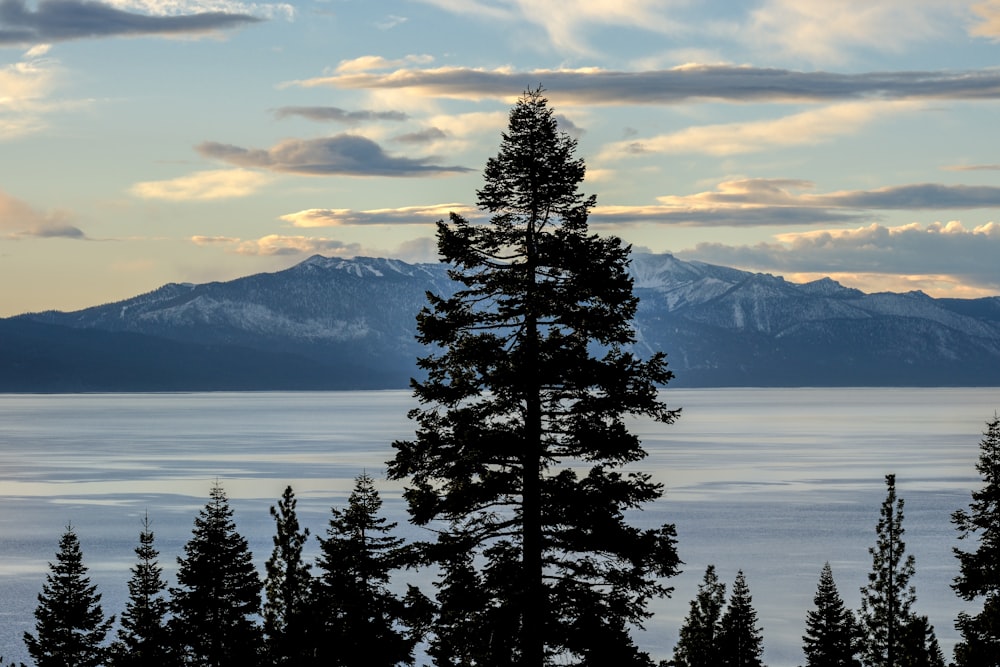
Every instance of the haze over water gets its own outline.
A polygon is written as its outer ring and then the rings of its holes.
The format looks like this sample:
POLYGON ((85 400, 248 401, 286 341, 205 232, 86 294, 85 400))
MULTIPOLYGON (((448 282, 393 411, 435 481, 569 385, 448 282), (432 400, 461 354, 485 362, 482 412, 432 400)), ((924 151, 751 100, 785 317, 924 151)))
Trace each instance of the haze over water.
MULTIPOLYGON (((664 499, 631 519, 645 525, 676 523, 684 573, 673 579, 674 597, 654 604, 655 615, 637 640, 655 659, 668 658, 706 565, 713 562, 729 590, 738 568, 744 569, 763 631, 766 665, 780 667, 802 664, 801 637, 823 563, 829 559, 839 591, 850 608, 859 608, 859 587, 865 583, 886 473, 897 474, 897 491, 904 500, 907 551, 916 556, 917 613, 929 615, 948 658, 957 635, 952 622, 963 604, 949 589, 958 567, 950 548, 960 544, 948 517, 969 503, 969 492, 983 485, 974 468, 984 424, 1000 406, 1000 389, 746 389, 666 390, 668 404, 683 408, 682 418, 671 427, 640 420, 634 426, 650 455, 637 468, 651 473, 668 488, 664 499)), ((404 414, 413 403, 408 391, 377 392, 0 396, 0 657, 27 661, 20 635, 33 630, 35 601, 64 528, 71 523, 79 536, 93 581, 99 585, 106 614, 121 614, 142 516, 148 511, 168 580, 213 482, 218 478, 232 501, 239 531, 249 539, 260 569, 270 553, 273 524, 267 510, 290 483, 299 499, 299 520, 315 535, 324 533, 331 504, 344 505, 355 476, 365 470, 376 478, 388 514, 406 537, 422 537, 422 530, 408 526, 398 484, 384 481, 385 461, 394 454, 389 443, 414 431, 404 414)))

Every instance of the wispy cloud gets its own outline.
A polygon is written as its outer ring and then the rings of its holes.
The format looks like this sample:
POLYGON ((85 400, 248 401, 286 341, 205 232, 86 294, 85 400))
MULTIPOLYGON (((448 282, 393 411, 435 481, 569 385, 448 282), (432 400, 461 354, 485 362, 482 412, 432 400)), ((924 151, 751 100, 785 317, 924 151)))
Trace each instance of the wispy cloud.
POLYGON ((829 224, 879 220, 881 216, 874 212, 890 210, 964 210, 1000 207, 1000 187, 986 186, 945 185, 932 183, 899 185, 869 190, 843 191, 815 194, 809 192, 814 186, 812 182, 796 179, 742 179, 720 183, 715 190, 687 195, 671 195, 657 198, 658 204, 642 206, 598 206, 592 211, 595 224, 636 223, 654 223, 711 227, 731 227, 829 224))
POLYGON ((910 100, 944 99, 975 100, 1000 98, 1000 70, 990 69, 959 71, 918 71, 839 73, 728 65, 686 65, 674 68, 639 72, 606 70, 597 68, 515 70, 504 68, 488 70, 458 67, 406 68, 383 72, 370 68, 337 71, 332 74, 285 84, 305 87, 328 86, 347 89, 400 90, 427 96, 475 100, 488 99, 513 100, 525 90, 541 83, 546 89, 546 95, 560 104, 623 105, 647 104, 661 105, 703 101, 728 102, 824 102, 861 99, 910 100))
POLYGON ((434 158, 411 158, 390 156, 376 142, 364 137, 346 134, 342 134, 332 137, 305 140, 291 139, 282 142, 269 149, 250 149, 214 142, 204 142, 195 148, 203 156, 224 161, 242 167, 267 169, 276 171, 310 175, 397 176, 419 176, 466 172, 471 170, 460 166, 446 166, 434 164, 434 158))
POLYGON ((971 35, 990 38, 995 41, 1000 40, 1000 0, 986 0, 972 5, 971 9, 978 19, 972 26, 970 30, 971 35))
POLYGON ((191 236, 191 241, 197 245, 222 247, 225 251, 235 254, 257 256, 300 255, 323 254, 350 257, 358 255, 363 247, 356 243, 346 243, 333 239, 299 236, 268 235, 258 239, 246 240, 232 237, 212 236, 191 236))
POLYGON ((164 36, 179 35, 197 35, 238 27, 262 20, 251 15, 220 12, 205 12, 183 15, 150 15, 124 11, 104 2, 81 0, 41 0, 34 9, 28 7, 25 0, 0 0, 0 46, 14 46, 50 43, 87 38, 156 35, 164 36))
POLYGON ((670 18, 670 9, 686 3, 657 0, 576 0, 569 9, 563 0, 503 0, 496 2, 481 0, 422 0, 426 3, 457 14, 472 16, 484 21, 529 24, 537 27, 547 35, 551 47, 561 51, 580 54, 597 53, 587 38, 590 29, 612 25, 665 34, 675 34, 680 28, 679 24, 670 18))
POLYGON ((12 240, 30 238, 61 238, 84 239, 86 234, 72 223, 72 215, 64 211, 53 211, 45 212, 37 210, 27 203, 0 190, 0 232, 6 238, 12 240))
POLYGON ((1000 164, 981 164, 975 165, 947 165, 941 168, 948 171, 1000 171, 1000 164))
POLYGON ((36 132, 45 127, 44 116, 54 105, 47 99, 54 90, 57 73, 57 68, 54 62, 43 58, 45 49, 37 49, 26 53, 23 59, 17 62, 0 67, 0 141, 12 139, 36 132))
POLYGON ((229 14, 245 14, 268 19, 278 18, 293 19, 296 14, 295 5, 288 3, 274 3, 244 2, 240 0, 106 0, 107 4, 126 11, 137 11, 147 14, 161 16, 172 16, 211 12, 229 14))
POLYGON ((841 0, 834 2, 819 0, 767 0, 751 12, 746 23, 739 28, 738 37, 754 46, 789 57, 808 60, 814 63, 840 63, 850 61, 859 49, 901 53, 912 45, 948 35, 947 30, 961 21, 966 10, 966 2, 959 0, 841 0))
POLYGON ((848 102, 810 110, 775 119, 712 125, 692 126, 678 132, 642 139, 631 139, 607 145, 598 156, 598 160, 619 159, 651 153, 664 154, 693 153, 717 155, 729 155, 827 142, 835 138, 856 133, 859 129, 877 120, 885 120, 899 113, 923 108, 921 103, 905 101, 848 102))
POLYGON ((299 116, 311 120, 325 122, 334 122, 351 125, 371 121, 405 121, 409 119, 408 114, 400 111, 382 111, 366 110, 348 111, 338 107, 326 106, 288 106, 276 109, 274 114, 279 119, 291 116, 299 116))
POLYGON ((350 209, 308 209, 284 215, 279 218, 290 223, 295 227, 305 228, 364 225, 393 225, 430 224, 448 217, 451 212, 466 216, 473 216, 477 210, 473 207, 457 203, 449 203, 424 206, 415 206, 396 208, 377 209, 358 211, 350 209))
POLYGON ((271 180, 268 176, 249 170, 235 169, 233 170, 207 170, 168 180, 139 182, 133 185, 129 190, 133 195, 146 199, 157 199, 173 201, 197 201, 227 199, 247 196, 254 193, 271 180))
POLYGON ((970 229, 956 221, 923 225, 916 223, 892 227, 874 224, 853 229, 801 232, 778 235, 773 243, 763 243, 751 246, 734 246, 707 242, 676 254, 686 258, 771 272, 796 272, 835 275, 852 273, 909 276, 936 276, 938 281, 977 286, 995 291, 1000 288, 1000 265, 995 261, 1000 248, 1000 225, 992 222, 970 229))

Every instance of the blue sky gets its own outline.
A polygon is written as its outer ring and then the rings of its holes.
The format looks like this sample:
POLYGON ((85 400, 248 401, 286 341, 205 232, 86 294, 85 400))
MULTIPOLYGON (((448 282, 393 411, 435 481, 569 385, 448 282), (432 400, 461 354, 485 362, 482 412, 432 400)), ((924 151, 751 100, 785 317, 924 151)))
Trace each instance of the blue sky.
POLYGON ((204 282, 281 269, 314 254, 391 256, 411 261, 434 261, 433 223, 452 210, 476 217, 473 207, 484 161, 495 153, 510 105, 523 90, 541 85, 589 168, 584 191, 599 198, 590 222, 597 232, 618 234, 635 247, 807 281, 826 275, 867 291, 920 289, 935 296, 1000 295, 1000 105, 1000 0, 762 0, 740 3, 718 0, 340 0, 288 3, 248 3, 225 0, 0 0, 0 312, 0 316, 47 309, 71 310, 133 296, 169 282, 204 282))

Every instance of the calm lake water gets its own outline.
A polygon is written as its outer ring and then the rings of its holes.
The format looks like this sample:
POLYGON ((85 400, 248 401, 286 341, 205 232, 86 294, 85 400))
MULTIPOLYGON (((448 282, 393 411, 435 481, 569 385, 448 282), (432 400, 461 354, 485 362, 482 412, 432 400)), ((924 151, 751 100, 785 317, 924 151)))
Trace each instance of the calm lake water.
MULTIPOLYGON (((656 659, 667 658, 707 564, 713 563, 729 588, 739 568, 745 571, 764 636, 766 665, 783 667, 802 664, 801 637, 823 562, 830 561, 841 596, 855 610, 872 561, 866 549, 873 544, 886 473, 896 473, 898 494, 905 499, 905 542, 916 559, 917 612, 928 615, 949 658, 955 641, 954 618, 966 606, 948 588, 958 568, 950 549, 959 544, 949 518, 982 483, 974 468, 984 424, 1000 407, 1000 389, 745 389, 666 390, 667 403, 683 409, 682 419, 670 427, 639 420, 634 424, 650 455, 639 467, 667 485, 666 497, 631 520, 643 525, 676 524, 684 573, 673 579, 674 597, 658 602, 640 642, 656 659)), ((33 629, 36 598, 65 526, 75 527, 93 580, 101 589, 105 613, 119 614, 127 596, 126 584, 143 515, 149 513, 168 578, 214 481, 219 480, 229 494, 240 532, 248 538, 260 567, 270 553, 273 525, 267 510, 290 483, 299 499, 299 520, 315 534, 324 532, 331 505, 343 506, 356 476, 364 470, 378 479, 386 514, 399 521, 402 535, 419 537, 419 530, 406 525, 400 485, 384 481, 385 461, 392 457, 391 441, 411 436, 414 427, 404 415, 413 402, 408 392, 373 392, 0 396, 0 657, 28 662, 20 636, 33 629)))

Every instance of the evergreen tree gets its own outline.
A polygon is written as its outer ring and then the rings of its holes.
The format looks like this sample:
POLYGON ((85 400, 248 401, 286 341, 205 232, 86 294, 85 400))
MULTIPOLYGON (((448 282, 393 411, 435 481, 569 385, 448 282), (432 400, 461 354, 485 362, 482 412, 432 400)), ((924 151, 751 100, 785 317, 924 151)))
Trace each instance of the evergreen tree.
POLYGON ((815 608, 807 613, 806 622, 806 633, 803 637, 805 655, 807 659, 806 667, 862 667, 858 656, 862 650, 860 630, 852 612, 846 608, 835 585, 830 564, 826 563, 822 569, 816 594, 814 598, 815 608))
POLYGON ((154 546, 154 534, 147 514, 143 520, 139 538, 139 544, 135 549, 137 562, 131 569, 132 574, 128 583, 129 597, 122 615, 118 638, 112 648, 112 664, 116 667, 144 667, 148 665, 167 665, 170 661, 169 646, 166 630, 166 618, 169 604, 164 595, 167 587, 158 562, 159 553, 154 546))
POLYGON ((763 652, 762 630, 757 627, 757 614, 752 605, 752 598, 742 570, 737 575, 726 611, 720 619, 718 633, 718 667, 762 667, 761 656, 763 652))
POLYGON ((959 510, 952 515, 952 522, 960 532, 959 539, 977 538, 978 546, 974 551, 953 550, 960 563, 960 572, 952 586, 958 596, 967 601, 983 598, 983 609, 977 614, 960 613, 955 625, 963 637, 955 648, 955 662, 958 667, 1000 667, 1000 570, 997 566, 1000 561, 1000 417, 995 416, 989 423, 980 444, 980 453, 976 468, 985 483, 979 491, 973 491, 969 511, 959 510))
MULTIPOLYGON (((593 664, 612 650, 623 660, 649 663, 631 644, 626 628, 646 619, 649 598, 670 594, 659 579, 677 573, 674 526, 642 531, 626 524, 623 513, 660 498, 663 488, 644 473, 625 474, 621 468, 646 456, 637 437, 627 430, 627 417, 641 414, 669 424, 678 416, 661 402, 656 388, 671 378, 662 352, 643 362, 625 349, 635 340, 631 321, 638 305, 627 270, 629 249, 616 238, 588 234, 587 216, 596 199, 577 192, 586 168, 574 155, 576 142, 560 131, 541 89, 527 92, 514 106, 497 156, 487 161, 477 206, 491 216, 490 224, 473 224, 455 214, 438 225, 438 248, 460 288, 450 299, 428 294, 429 306, 418 315, 418 339, 433 350, 417 362, 428 377, 412 383, 421 405, 409 414, 417 423, 416 440, 396 442, 389 477, 409 480, 406 496, 413 523, 440 527, 438 544, 425 553, 437 563, 462 563, 465 550, 482 573, 477 582, 481 589, 462 598, 480 606, 465 610, 471 620, 502 616, 513 642, 497 642, 488 664, 593 664)), ((483 626, 478 636, 489 637, 492 628, 483 626)))
POLYGON ((319 656, 324 664, 343 666, 390 667, 400 664, 412 664, 416 638, 406 631, 407 602, 393 594, 388 587, 392 572, 400 566, 402 539, 391 534, 397 525, 380 516, 382 502, 370 476, 363 473, 357 478, 346 509, 333 508, 326 538, 320 538, 321 552, 317 565, 320 572, 316 582, 317 614, 322 624, 318 638, 319 656))
POLYGON ((690 602, 690 610, 679 632, 679 639, 675 647, 672 660, 667 663, 667 667, 716 667, 719 661, 717 638, 718 626, 725 603, 725 584, 719 580, 715 570, 715 566, 710 564, 707 568, 702 583, 699 584, 696 598, 690 602))
POLYGON ((266 565, 264 617, 264 628, 271 665, 304 665, 312 656, 312 650, 307 641, 307 627, 310 621, 310 596, 312 581, 308 566, 302 559, 303 548, 309 536, 309 529, 300 529, 296 513, 296 501, 292 488, 287 486, 277 507, 271 505, 270 512, 276 523, 276 533, 273 538, 274 549, 266 565))
POLYGON ((217 482, 211 490, 210 499, 195 519, 192 537, 184 547, 184 556, 178 558, 177 580, 179 587, 171 589, 173 616, 169 624, 172 639, 185 664, 201 667, 252 667, 259 664, 263 647, 261 630, 256 620, 261 610, 261 583, 253 564, 247 541, 237 531, 227 496, 217 482))
POLYGON ((872 571, 868 574, 869 584, 861 589, 861 620, 864 636, 866 664, 872 667, 899 667, 903 649, 903 634, 912 614, 911 609, 915 599, 915 590, 909 583, 915 572, 915 558, 905 553, 904 530, 902 526, 904 501, 896 496, 895 475, 886 475, 887 495, 881 507, 880 518, 876 527, 877 538, 875 546, 868 548, 873 560, 872 571))
POLYGON ((946 667, 945 660, 936 636, 927 616, 912 615, 903 629, 902 646, 902 654, 899 663, 900 667, 946 667))
POLYGON ((114 617, 105 618, 100 604, 101 596, 90 582, 78 538, 69 525, 60 540, 55 562, 49 564, 50 571, 46 576, 34 615, 36 619, 35 634, 24 633, 24 639, 28 652, 38 667, 97 667, 104 664, 108 653, 104 640, 114 621, 114 617))

